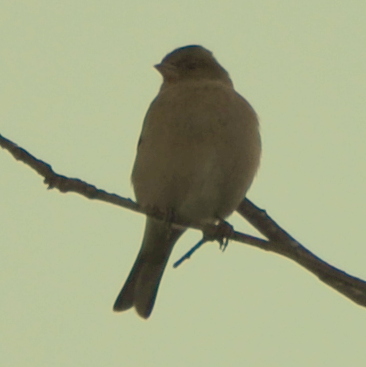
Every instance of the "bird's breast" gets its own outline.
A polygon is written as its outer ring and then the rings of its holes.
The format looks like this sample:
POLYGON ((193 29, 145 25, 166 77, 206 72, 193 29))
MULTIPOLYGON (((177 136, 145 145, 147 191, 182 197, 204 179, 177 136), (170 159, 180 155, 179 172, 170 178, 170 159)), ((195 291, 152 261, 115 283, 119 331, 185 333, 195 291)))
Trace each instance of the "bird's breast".
POLYGON ((252 181, 259 162, 260 144, 257 118, 251 106, 232 89, 215 85, 171 89, 161 92, 151 105, 145 119, 139 147, 132 175, 132 180, 137 200, 142 205, 154 206, 163 211, 174 211, 179 218, 196 222, 205 222, 229 215, 237 206, 244 196, 252 181))

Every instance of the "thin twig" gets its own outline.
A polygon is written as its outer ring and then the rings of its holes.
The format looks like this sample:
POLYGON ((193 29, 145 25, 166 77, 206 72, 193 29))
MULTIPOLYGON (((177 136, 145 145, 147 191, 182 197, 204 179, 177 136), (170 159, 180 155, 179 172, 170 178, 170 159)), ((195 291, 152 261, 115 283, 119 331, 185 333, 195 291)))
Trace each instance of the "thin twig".
POLYGON ((203 237, 196 245, 192 247, 189 251, 173 264, 173 268, 177 268, 180 264, 191 257, 193 253, 199 249, 206 241, 205 237, 204 239, 203 237))

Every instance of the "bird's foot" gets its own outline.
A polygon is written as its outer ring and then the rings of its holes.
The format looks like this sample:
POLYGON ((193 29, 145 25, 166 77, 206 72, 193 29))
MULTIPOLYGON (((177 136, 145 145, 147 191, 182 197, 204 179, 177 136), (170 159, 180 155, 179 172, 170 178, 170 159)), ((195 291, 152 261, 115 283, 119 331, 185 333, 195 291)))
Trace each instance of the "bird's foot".
POLYGON ((204 233, 203 237, 205 241, 217 241, 219 242, 219 246, 222 251, 226 251, 225 250, 228 245, 229 241, 229 239, 232 235, 234 231, 233 226, 231 225, 227 222, 221 219, 220 219, 214 230, 213 231, 211 227, 209 231, 205 230, 204 229, 204 233))

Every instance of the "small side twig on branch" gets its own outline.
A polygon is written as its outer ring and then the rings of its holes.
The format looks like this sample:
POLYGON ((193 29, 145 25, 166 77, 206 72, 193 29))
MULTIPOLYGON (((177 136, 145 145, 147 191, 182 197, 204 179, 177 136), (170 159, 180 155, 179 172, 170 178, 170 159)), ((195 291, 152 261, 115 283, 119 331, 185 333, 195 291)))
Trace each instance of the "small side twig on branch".
MULTIPOLYGON (((285 231, 264 211, 260 209, 247 199, 244 199, 237 210, 240 214, 262 234, 267 237, 268 241, 242 233, 233 231, 229 238, 238 242, 245 243, 261 249, 282 255, 294 261, 316 275, 320 280, 361 306, 366 307, 366 282, 328 264, 308 250, 285 231)), ((107 192, 76 178, 71 178, 55 173, 50 165, 32 155, 11 141, 0 135, 0 146, 5 149, 16 159, 26 164, 42 176, 49 189, 56 188, 63 193, 72 192, 77 193, 89 199, 99 200, 164 220, 164 213, 160 213, 155 209, 144 210, 136 203, 129 199, 107 192)), ((204 228, 208 235, 217 233, 217 227, 213 225, 204 228)), ((192 228, 203 230, 203 228, 187 223, 176 223, 192 228)))

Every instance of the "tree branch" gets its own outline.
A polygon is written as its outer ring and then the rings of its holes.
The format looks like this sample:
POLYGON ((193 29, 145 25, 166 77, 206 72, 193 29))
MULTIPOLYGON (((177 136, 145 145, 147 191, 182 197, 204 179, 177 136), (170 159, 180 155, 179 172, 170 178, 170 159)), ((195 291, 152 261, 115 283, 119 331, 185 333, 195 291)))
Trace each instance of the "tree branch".
MULTIPOLYGON (((270 240, 268 241, 238 232, 233 231, 229 238, 233 240, 251 245, 264 250, 274 252, 289 258, 313 273, 322 281, 359 305, 366 307, 366 282, 350 275, 334 267, 322 260, 304 247, 277 224, 265 211, 260 209, 246 198, 240 205, 237 211, 262 234, 270 240)), ((44 183, 48 185, 48 189, 56 188, 63 193, 72 192, 77 193, 89 199, 99 200, 164 220, 166 216, 155 208, 142 209, 138 204, 130 200, 97 188, 79 179, 71 178, 55 173, 50 165, 32 155, 11 141, 0 135, 0 146, 5 149, 16 159, 26 164, 44 178, 44 183)), ((189 223, 178 222, 178 224, 204 231, 209 238, 219 238, 217 226, 213 225, 202 227, 194 226, 189 223)))
POLYGON ((278 225, 271 217, 267 215, 266 211, 260 209, 247 199, 241 202, 237 211, 251 224, 261 233, 270 240, 267 244, 266 248, 260 246, 260 248, 279 254, 291 259, 311 272, 315 275, 322 281, 358 304, 362 306, 366 307, 366 282, 358 278, 354 277, 339 269, 327 263, 308 250, 278 225))

